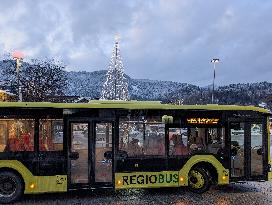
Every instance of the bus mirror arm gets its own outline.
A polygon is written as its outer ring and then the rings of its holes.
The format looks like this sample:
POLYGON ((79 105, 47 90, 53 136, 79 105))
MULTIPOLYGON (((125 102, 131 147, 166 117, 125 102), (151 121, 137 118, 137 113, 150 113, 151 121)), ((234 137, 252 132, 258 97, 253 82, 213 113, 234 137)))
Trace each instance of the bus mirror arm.
POLYGON ((79 157, 79 153, 77 152, 72 152, 69 154, 69 158, 73 160, 77 160, 79 157))

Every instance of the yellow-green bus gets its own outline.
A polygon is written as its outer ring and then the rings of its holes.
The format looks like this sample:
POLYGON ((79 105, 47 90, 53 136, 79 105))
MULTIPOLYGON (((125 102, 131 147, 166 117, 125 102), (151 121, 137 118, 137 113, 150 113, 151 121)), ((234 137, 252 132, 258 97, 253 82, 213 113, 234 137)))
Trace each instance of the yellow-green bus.
POLYGON ((190 190, 199 193, 205 192, 212 184, 223 185, 238 181, 266 181, 271 179, 269 121, 270 112, 261 108, 250 106, 205 105, 172 105, 155 102, 121 101, 92 101, 84 104, 68 103, 0 102, 0 203, 9 203, 15 201, 23 194, 33 194, 55 192, 66 192, 70 190, 107 188, 112 189, 174 187, 188 186, 190 190))

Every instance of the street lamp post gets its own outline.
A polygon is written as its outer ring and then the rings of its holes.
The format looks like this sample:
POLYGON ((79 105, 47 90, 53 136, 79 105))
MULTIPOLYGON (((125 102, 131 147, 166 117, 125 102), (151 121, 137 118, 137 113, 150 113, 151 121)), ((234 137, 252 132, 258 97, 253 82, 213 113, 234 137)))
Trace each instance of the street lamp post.
POLYGON ((213 105, 214 101, 214 89, 215 75, 215 64, 218 63, 219 63, 219 59, 217 58, 218 59, 215 58, 211 60, 211 63, 213 63, 214 74, 213 77, 213 84, 212 95, 212 99, 211 100, 213 105))
POLYGON ((19 51, 15 51, 12 55, 13 58, 16 62, 16 73, 18 88, 18 101, 21 102, 22 102, 22 95, 20 83, 20 75, 19 77, 20 66, 23 64, 21 63, 23 59, 23 53, 19 51))

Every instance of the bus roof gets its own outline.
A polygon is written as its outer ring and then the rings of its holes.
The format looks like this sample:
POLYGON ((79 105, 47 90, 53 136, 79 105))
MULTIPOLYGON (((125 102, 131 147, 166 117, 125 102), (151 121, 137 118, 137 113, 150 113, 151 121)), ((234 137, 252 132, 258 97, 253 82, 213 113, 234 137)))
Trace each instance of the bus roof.
POLYGON ((192 110, 242 110, 255 111, 270 114, 269 110, 263 108, 252 106, 225 105, 210 104, 206 105, 183 105, 163 104, 158 101, 124 101, 114 100, 110 101, 102 100, 92 100, 88 103, 62 103, 40 102, 0 102, 0 108, 39 108, 61 108, 65 109, 80 108, 84 109, 85 108, 104 108, 127 109, 163 109, 167 110, 169 109, 192 110))

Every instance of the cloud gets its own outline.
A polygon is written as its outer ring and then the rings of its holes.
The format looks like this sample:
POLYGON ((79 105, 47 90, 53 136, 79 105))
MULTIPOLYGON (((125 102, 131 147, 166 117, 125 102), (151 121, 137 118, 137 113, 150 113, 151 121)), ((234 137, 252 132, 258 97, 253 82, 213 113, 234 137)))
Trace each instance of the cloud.
POLYGON ((16 1, 2 0, 0 6, 0 48, 2 53, 17 50, 23 50, 29 58, 56 57, 63 60, 69 70, 83 70, 92 71, 100 69, 107 69, 114 42, 114 35, 118 32, 121 36, 121 52, 124 62, 126 73, 135 78, 144 78, 192 83, 199 85, 211 84, 213 70, 210 60, 215 57, 220 58, 221 61, 216 68, 216 84, 223 84, 243 82, 271 81, 272 72, 270 60, 272 52, 272 12, 272 2, 268 0, 259 1, 255 0, 249 1, 245 0, 235 1, 224 0, 220 1, 210 0, 205 1, 199 0, 148 0, 144 1, 136 0, 116 0, 112 1, 102 0, 78 0, 38 1, 30 0, 16 1))

